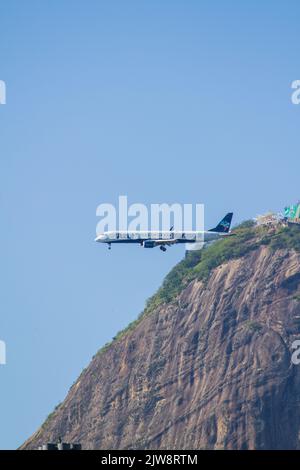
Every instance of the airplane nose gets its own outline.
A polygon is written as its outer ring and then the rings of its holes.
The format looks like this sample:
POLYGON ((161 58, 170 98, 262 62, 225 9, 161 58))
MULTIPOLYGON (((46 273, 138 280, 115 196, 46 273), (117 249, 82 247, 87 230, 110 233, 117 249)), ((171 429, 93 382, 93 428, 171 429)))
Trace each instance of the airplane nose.
POLYGON ((101 234, 97 236, 95 240, 95 241, 100 242, 105 242, 107 238, 106 234, 101 234))

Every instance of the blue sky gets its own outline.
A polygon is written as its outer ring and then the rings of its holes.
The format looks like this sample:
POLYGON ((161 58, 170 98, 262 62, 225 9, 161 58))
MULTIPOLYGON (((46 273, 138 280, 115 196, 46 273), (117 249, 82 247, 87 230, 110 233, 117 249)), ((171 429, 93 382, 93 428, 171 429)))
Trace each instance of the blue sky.
POLYGON ((116 203, 119 195, 127 194, 130 203, 205 203, 206 226, 213 226, 228 210, 234 210, 236 223, 270 209, 278 210, 299 198, 299 141, 300 106, 291 105, 291 82, 299 78, 299 3, 271 1, 186 1, 181 0, 75 1, 25 1, 7 0, 0 3, 0 77, 7 85, 7 104, 0 107, 0 283, 0 338, 7 343, 7 366, 0 366, 0 448, 15 448, 27 438, 65 396, 69 388, 97 350, 140 313, 147 298, 153 294, 170 268, 184 256, 183 248, 175 247, 164 254, 157 250, 144 250, 138 247, 115 247, 110 252, 103 246, 94 244, 97 205, 103 202, 116 203))

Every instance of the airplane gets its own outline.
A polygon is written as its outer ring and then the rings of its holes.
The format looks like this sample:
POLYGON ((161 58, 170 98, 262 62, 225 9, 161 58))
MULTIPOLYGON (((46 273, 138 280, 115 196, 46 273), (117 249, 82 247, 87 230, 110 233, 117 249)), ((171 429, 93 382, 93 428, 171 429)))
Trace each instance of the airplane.
POLYGON ((164 252, 167 250, 166 246, 171 246, 175 244, 186 243, 193 243, 197 242, 204 243, 208 243, 231 235, 230 229, 233 216, 233 213, 228 213, 219 223, 216 227, 207 231, 184 231, 174 231, 173 227, 171 227, 170 231, 148 231, 107 231, 99 234, 94 241, 108 244, 108 248, 111 249, 111 244, 122 243, 137 243, 146 248, 153 248, 158 246, 164 252))

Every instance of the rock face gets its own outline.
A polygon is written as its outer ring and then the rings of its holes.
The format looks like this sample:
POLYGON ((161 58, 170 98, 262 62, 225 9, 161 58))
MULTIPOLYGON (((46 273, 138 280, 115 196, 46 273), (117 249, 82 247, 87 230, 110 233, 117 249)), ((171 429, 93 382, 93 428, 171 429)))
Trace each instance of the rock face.
POLYGON ((85 449, 124 449, 133 448, 156 449, 300 449, 300 367, 291 363, 293 341, 300 338, 300 255, 292 250, 279 249, 275 253, 265 246, 261 246, 239 259, 231 260, 213 270, 207 282, 192 280, 173 302, 160 306, 120 339, 112 343, 104 352, 96 355, 88 367, 72 387, 66 399, 41 428, 22 447, 26 449, 36 448, 42 443, 54 441, 60 436, 67 442, 80 441, 85 449))

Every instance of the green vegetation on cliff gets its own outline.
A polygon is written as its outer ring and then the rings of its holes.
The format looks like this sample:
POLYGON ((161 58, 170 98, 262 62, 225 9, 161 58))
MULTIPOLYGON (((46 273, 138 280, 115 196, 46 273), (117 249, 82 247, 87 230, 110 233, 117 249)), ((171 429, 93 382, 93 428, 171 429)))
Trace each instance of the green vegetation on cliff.
POLYGON ((283 248, 300 252, 300 226, 282 227, 274 231, 263 227, 256 227, 250 221, 246 221, 233 231, 233 235, 212 244, 200 251, 188 252, 185 258, 181 262, 176 265, 166 277, 159 291, 147 302, 146 311, 154 308, 163 303, 172 301, 176 296, 191 280, 196 279, 206 281, 209 277, 213 269, 230 260, 240 258, 262 245, 267 245, 274 251, 283 248))

